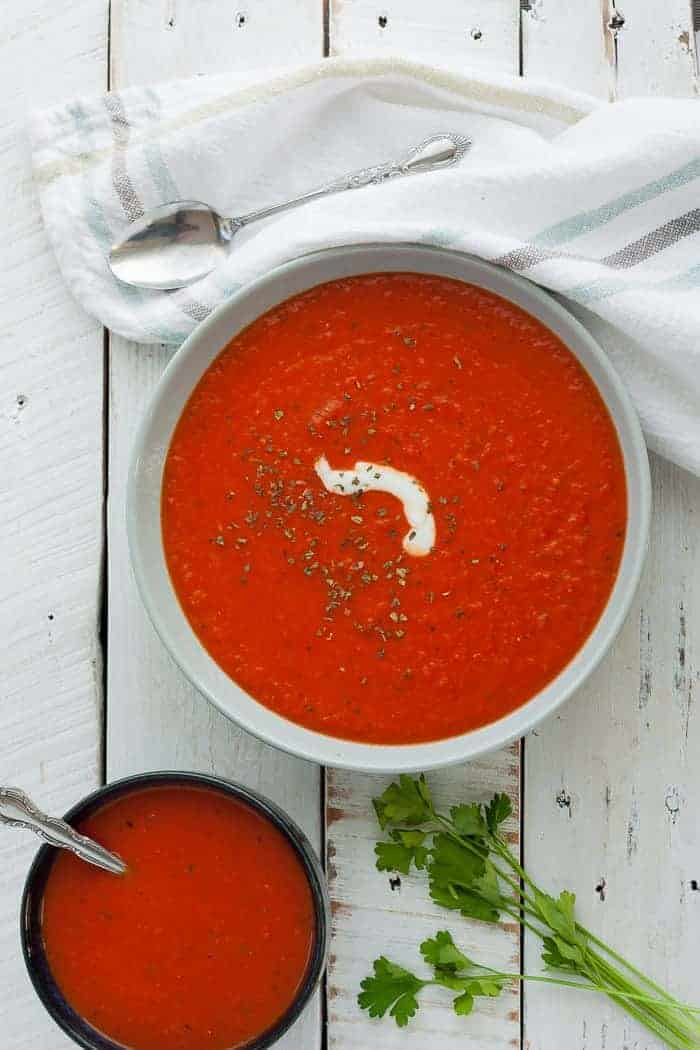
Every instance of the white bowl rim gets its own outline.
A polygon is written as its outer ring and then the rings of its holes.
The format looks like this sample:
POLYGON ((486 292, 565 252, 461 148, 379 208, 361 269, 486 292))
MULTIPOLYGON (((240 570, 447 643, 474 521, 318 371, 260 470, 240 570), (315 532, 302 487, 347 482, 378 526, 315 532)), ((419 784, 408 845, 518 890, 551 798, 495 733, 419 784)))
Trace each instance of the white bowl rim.
POLYGON ((642 572, 648 544, 651 509, 651 487, 648 457, 638 418, 626 390, 607 357, 588 330, 550 294, 526 279, 475 257, 433 245, 402 243, 357 244, 323 249, 293 259, 237 291, 194 330, 168 363, 139 428, 130 461, 127 491, 127 531, 132 565, 143 603, 162 642, 186 677, 215 707, 250 734, 282 750, 323 765, 377 773, 416 772, 463 762, 497 749, 525 735, 560 707, 590 676, 610 648, 629 611, 642 572), (520 306, 557 333, 594 381, 613 419, 623 455, 627 488, 628 515, 626 537, 617 579, 605 608, 591 634, 566 667, 535 696, 498 720, 460 735, 420 743, 392 745, 368 743, 325 735, 286 719, 250 696, 218 666, 200 643, 181 609, 168 573, 160 537, 160 494, 163 465, 175 425, 194 386, 228 341, 260 315, 297 293, 338 277, 380 272, 413 272, 447 276, 481 286, 520 306), (182 370, 201 354, 203 361, 191 383, 181 383, 182 370), (175 417, 164 432, 161 416, 175 417), (154 541, 156 505, 159 543, 154 541), (257 310, 251 305, 262 298, 267 303, 257 310), (184 397, 177 393, 178 384, 189 391, 184 397))

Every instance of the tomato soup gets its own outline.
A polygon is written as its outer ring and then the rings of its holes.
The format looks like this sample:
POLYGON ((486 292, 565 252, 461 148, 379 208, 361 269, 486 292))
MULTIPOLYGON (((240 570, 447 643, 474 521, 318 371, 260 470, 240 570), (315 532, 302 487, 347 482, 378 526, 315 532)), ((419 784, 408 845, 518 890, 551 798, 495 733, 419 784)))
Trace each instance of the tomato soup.
POLYGON ((366 742, 401 744, 449 737, 492 722, 527 701, 556 676, 580 649, 606 606, 618 571, 626 528, 626 485, 617 433, 599 392, 575 357, 550 330, 515 305, 480 288, 446 278, 394 273, 353 277, 317 287, 272 309, 236 337, 202 376, 178 422, 165 465, 162 493, 162 532, 167 563, 180 603, 194 631, 215 661, 253 697, 292 721, 329 735, 366 742))
POLYGON ((316 935, 314 902, 307 874, 292 843, 270 820, 250 806, 216 789, 185 785, 145 786, 108 802, 80 824, 78 828, 121 856, 129 866, 124 877, 103 872, 62 851, 51 868, 43 895, 42 932, 48 966, 62 994, 80 1016, 114 1042, 134 1050, 235 1050, 273 1026, 292 1004, 308 972, 316 935))

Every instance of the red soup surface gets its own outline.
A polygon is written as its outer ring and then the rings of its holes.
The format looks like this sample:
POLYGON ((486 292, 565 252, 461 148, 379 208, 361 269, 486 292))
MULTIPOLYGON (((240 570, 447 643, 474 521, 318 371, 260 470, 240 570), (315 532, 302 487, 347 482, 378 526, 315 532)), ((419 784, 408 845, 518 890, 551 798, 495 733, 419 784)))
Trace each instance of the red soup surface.
POLYGON ((527 701, 561 671, 585 642, 608 600, 619 565, 626 527, 626 491, 622 456, 614 426, 597 389, 571 352, 541 322, 496 295, 453 279, 409 274, 381 274, 334 281, 293 298, 261 317, 232 341, 203 375, 177 425, 166 462, 162 495, 163 539, 169 571, 183 609, 201 642, 221 667, 257 700, 297 723, 342 738, 392 744, 442 739, 491 722, 527 701), (352 476, 357 461, 392 467, 413 476, 428 494, 436 529, 436 542, 427 556, 415 557, 401 546, 408 526, 400 501, 376 490, 348 498, 327 490, 314 467, 320 457, 352 476))
POLYGON ((117 877, 94 868, 63 851, 55 861, 46 885, 43 906, 43 934, 49 966, 61 991, 77 1013, 112 1040, 134 1050, 233 1050, 267 1029, 287 1011, 306 976, 315 940, 314 904, 307 876, 291 843, 269 820, 247 805, 213 789, 175 785, 143 788, 109 802, 79 825, 79 829, 119 854, 130 866, 126 876, 117 877))

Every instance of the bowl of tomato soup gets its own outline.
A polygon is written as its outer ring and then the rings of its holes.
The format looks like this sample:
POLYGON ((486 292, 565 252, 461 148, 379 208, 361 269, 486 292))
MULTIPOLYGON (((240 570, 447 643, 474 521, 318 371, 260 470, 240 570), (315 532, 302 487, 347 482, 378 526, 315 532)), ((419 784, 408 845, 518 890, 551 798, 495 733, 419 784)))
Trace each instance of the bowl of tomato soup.
POLYGON ((67 814, 67 821, 120 855, 129 866, 125 876, 116 876, 86 864, 69 853, 45 846, 39 850, 25 886, 21 917, 24 957, 34 986, 51 1016, 76 1043, 91 1050, 258 1050, 272 1046, 296 1020, 316 988, 325 965, 328 931, 328 907, 324 876, 315 853, 300 829, 277 807, 250 790, 216 778, 190 773, 154 773, 115 782, 87 797, 67 814))
POLYGON ((612 366, 590 334, 555 300, 534 285, 489 264, 438 248, 403 246, 362 246, 324 251, 295 260, 237 294, 191 336, 170 363, 137 438, 129 485, 128 526, 133 567, 145 604, 167 648, 200 691, 244 728, 275 745, 327 764, 379 771, 427 768, 467 759, 522 735, 571 695, 603 657, 627 613, 640 574, 647 542, 650 506, 648 460, 636 415, 612 366))

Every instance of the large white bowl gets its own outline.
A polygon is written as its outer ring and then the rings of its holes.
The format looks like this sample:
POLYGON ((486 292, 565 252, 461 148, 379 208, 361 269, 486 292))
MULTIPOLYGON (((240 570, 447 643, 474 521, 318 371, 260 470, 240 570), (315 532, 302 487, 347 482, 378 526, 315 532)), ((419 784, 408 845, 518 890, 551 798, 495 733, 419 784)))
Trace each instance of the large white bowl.
POLYGON ((411 771, 442 766, 472 758, 522 736, 563 703, 593 671, 611 645, 628 612, 640 575, 647 546, 650 511, 650 485, 647 455, 638 420, 624 388, 604 353, 577 320, 540 288, 495 266, 457 253, 418 245, 363 245, 316 252, 286 264, 237 293, 194 331, 168 365, 137 436, 129 477, 127 519, 131 557, 141 595, 158 634, 188 679, 218 708, 247 731, 277 747, 323 764, 377 772, 411 771), (382 271, 407 271, 457 278, 495 292, 534 315, 563 340, 593 379, 614 421, 623 453, 627 485, 628 527, 620 569, 608 603, 592 634, 563 671, 528 702, 495 722, 463 734, 438 741, 404 745, 381 745, 340 739, 319 733, 285 719, 251 697, 217 665, 196 637, 179 604, 168 573, 162 543, 160 509, 162 473, 173 430, 199 378, 233 336, 265 312, 289 297, 332 279, 382 271))

